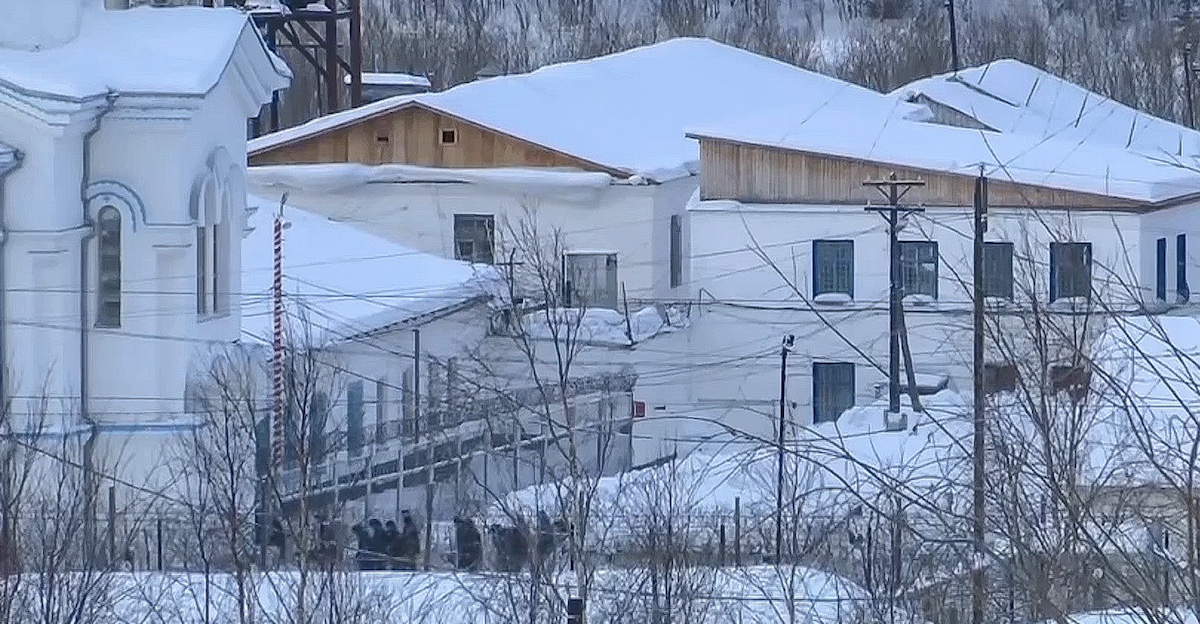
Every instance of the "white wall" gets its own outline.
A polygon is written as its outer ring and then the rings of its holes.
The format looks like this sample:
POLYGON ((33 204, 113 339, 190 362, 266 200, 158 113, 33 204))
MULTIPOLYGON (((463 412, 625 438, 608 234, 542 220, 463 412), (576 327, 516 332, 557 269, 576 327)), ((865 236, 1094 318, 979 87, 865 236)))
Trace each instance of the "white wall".
POLYGON ((161 467, 163 440, 171 437, 181 420, 188 365, 212 343, 229 343, 239 336, 240 244, 245 215, 245 117, 252 113, 245 86, 230 68, 215 88, 200 100, 128 101, 118 95, 112 111, 103 111, 103 100, 87 105, 64 125, 53 125, 15 108, 0 107, 0 140, 22 151, 24 163, 3 182, 5 307, 5 364, 13 374, 8 389, 18 401, 15 412, 47 411, 66 429, 81 418, 80 335, 81 240, 90 233, 100 206, 114 205, 122 214, 121 250, 122 315, 120 328, 96 328, 97 241, 89 242, 86 305, 88 413, 112 433, 97 452, 120 457, 124 477, 141 482, 161 467), (233 191, 226 215, 230 224, 220 245, 230 257, 224 288, 228 291, 227 313, 217 318, 200 318, 196 311, 196 238, 192 204, 194 184, 211 174, 233 191), (86 215, 81 195, 84 135, 100 124, 92 140, 86 215), (52 400, 44 409, 37 404, 47 394, 52 400))
MULTIPOLYGON (((505 223, 516 225, 530 211, 536 213, 540 231, 562 230, 569 250, 612 251, 618 252, 618 271, 631 299, 648 299, 668 295, 669 215, 683 212, 688 197, 697 188, 695 176, 660 185, 632 185, 616 184, 605 187, 582 187, 566 190, 531 186, 525 194, 483 183, 394 183, 362 185, 332 190, 290 187, 264 179, 262 173, 251 176, 252 192, 266 198, 277 198, 287 190, 290 204, 334 218, 347 220, 371 232, 417 250, 453 259, 453 226, 455 214, 495 215, 500 249, 509 237, 505 223)), ((502 251, 497 252, 497 261, 507 260, 502 251)))
MULTIPOLYGON (((886 231, 881 217, 858 206, 749 205, 716 201, 695 203, 689 210, 691 289, 697 304, 687 342, 690 397, 671 399, 703 418, 715 418, 753 436, 770 438, 778 408, 781 338, 794 333, 797 342, 788 363, 788 398, 795 423, 811 423, 813 361, 855 362, 857 403, 872 401, 885 378, 888 348, 888 264, 886 231), (813 239, 851 239, 855 241, 855 297, 848 305, 815 305, 819 313, 810 310, 813 239), (721 412, 704 407, 722 400, 736 404, 721 412), (758 248, 778 267, 772 270, 753 249, 758 248)), ((1015 241, 1016 288, 1033 283, 1042 302, 1048 301, 1049 242, 1071 240, 1092 242, 1094 259, 1093 282, 1099 298, 1111 305, 1134 305, 1136 297, 1127 291, 1128 284, 1144 283, 1143 217, 1128 213, 1040 211, 1035 217, 1024 211, 992 209, 987 240, 1015 241), (1032 267, 1032 278, 1021 278, 1022 266, 1032 267)), ((925 214, 914 217, 900 235, 901 240, 937 240, 939 247, 939 299, 930 305, 906 305, 916 371, 950 376, 952 386, 969 392, 970 324, 971 210, 930 208, 925 214)), ((670 434, 686 440, 690 428, 704 426, 682 424, 670 434)), ((1178 227, 1179 219, 1164 214, 1161 227, 1178 227)), ((1152 272, 1153 247, 1148 250, 1152 272)), ((639 380, 639 395, 646 388, 639 380)))

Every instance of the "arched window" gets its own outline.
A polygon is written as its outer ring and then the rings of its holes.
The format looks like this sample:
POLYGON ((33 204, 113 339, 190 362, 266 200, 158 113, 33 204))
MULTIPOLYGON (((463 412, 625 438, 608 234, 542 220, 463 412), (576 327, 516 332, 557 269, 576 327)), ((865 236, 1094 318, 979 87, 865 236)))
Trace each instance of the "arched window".
POLYGON ((204 183, 196 231, 197 286, 196 290, 197 312, 203 316, 221 315, 227 311, 226 299, 227 261, 228 251, 226 247, 227 232, 226 215, 228 202, 228 191, 218 188, 217 180, 213 176, 204 183))
POLYGON ((98 213, 98 267, 99 271, 98 290, 98 305, 96 325, 100 327, 120 327, 121 323, 122 288, 121 281, 121 240, 122 218, 120 211, 112 206, 103 206, 98 213))

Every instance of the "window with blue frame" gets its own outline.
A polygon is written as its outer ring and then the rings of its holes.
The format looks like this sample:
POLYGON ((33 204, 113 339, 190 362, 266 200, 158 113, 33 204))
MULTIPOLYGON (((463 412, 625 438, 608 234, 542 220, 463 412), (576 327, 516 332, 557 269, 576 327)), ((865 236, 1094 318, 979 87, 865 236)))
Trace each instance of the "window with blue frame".
POLYGON ((1050 244, 1050 301, 1067 298, 1077 298, 1090 299, 1092 287, 1092 243, 1064 242, 1055 242, 1050 244))
POLYGON ((1177 297, 1180 303, 1187 303, 1190 299, 1190 290, 1187 278, 1187 247, 1186 234, 1179 234, 1176 238, 1176 283, 1177 297))
POLYGON ((1159 238, 1156 242, 1155 287, 1156 299, 1160 301, 1165 301, 1167 297, 1167 238, 1159 238))
POLYGON ((839 293, 854 297, 854 242, 849 240, 818 240, 813 242, 813 296, 831 293, 839 293))
POLYGON ((364 385, 362 381, 353 381, 347 385, 346 400, 347 423, 346 436, 346 442, 349 453, 354 456, 361 455, 365 442, 364 419, 364 385))
POLYGON ((853 363, 839 362, 814 362, 813 367, 813 423, 836 421, 840 415, 855 404, 855 367, 853 363))

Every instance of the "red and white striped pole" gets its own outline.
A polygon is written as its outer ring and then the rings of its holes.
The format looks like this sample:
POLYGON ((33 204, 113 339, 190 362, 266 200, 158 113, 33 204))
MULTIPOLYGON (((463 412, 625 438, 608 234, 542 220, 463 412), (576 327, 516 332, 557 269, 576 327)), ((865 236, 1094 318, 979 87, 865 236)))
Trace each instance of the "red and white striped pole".
POLYGON ((285 438, 286 389, 285 384, 285 313, 283 297, 283 234, 284 228, 283 209, 287 199, 286 193, 281 199, 279 210, 274 219, 273 226, 273 284, 272 288, 273 312, 273 428, 271 473, 275 480, 279 478, 283 461, 285 438))

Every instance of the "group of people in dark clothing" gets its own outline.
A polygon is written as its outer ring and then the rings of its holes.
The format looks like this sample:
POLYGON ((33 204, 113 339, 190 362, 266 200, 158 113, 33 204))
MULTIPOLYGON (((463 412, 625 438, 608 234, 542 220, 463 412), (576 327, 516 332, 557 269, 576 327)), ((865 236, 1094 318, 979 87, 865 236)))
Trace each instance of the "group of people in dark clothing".
MULTIPOLYGON (((422 551, 421 533, 409 510, 403 510, 400 527, 392 519, 384 522, 374 518, 353 526, 352 531, 357 540, 356 564, 360 570, 415 570, 419 567, 422 551)), ((517 572, 533 561, 545 563, 550 560, 561 537, 567 531, 566 522, 552 522, 546 513, 538 512, 536 531, 531 531, 524 520, 518 519, 513 526, 493 525, 489 528, 495 553, 495 568, 500 571, 517 572)), ((479 569, 484 565, 483 540, 480 530, 472 519, 460 515, 454 517, 455 537, 455 556, 452 562, 457 570, 474 571, 479 569)))
POLYGON ((397 528, 396 521, 390 520, 384 523, 374 517, 364 525, 360 523, 353 526, 352 531, 357 540, 356 562, 360 570, 416 570, 421 552, 421 534, 409 511, 404 509, 401 516, 401 527, 397 528))

